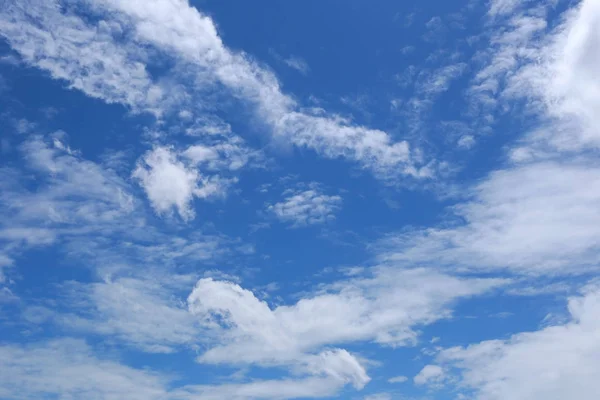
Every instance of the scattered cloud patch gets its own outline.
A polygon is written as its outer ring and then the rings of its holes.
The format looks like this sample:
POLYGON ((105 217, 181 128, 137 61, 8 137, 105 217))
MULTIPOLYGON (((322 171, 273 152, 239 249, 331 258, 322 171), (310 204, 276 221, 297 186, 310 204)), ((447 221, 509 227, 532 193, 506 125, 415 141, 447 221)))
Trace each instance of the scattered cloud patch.
POLYGON ((413 380, 416 385, 437 385, 443 381, 445 374, 444 370, 440 366, 436 365, 427 365, 415 376, 413 380))
POLYGON ((517 400, 540 398, 555 400, 573 396, 581 400, 595 399, 600 389, 596 376, 600 373, 600 348, 597 338, 600 328, 600 293, 596 287, 589 287, 579 296, 569 298, 568 305, 569 319, 565 324, 552 325, 537 331, 518 333, 505 340, 491 340, 473 344, 467 347, 458 347, 446 349, 440 353, 437 359, 443 365, 456 368, 460 377, 458 389, 475 390, 475 399, 488 399, 492 400, 509 398, 517 400))
POLYGON ((600 201, 600 194, 593 189, 600 178, 600 172, 595 166, 587 164, 546 162, 520 166, 493 172, 487 179, 467 190, 467 200, 451 209, 457 218, 449 227, 432 228, 393 235, 383 243, 390 250, 382 255, 382 259, 418 264, 436 264, 456 268, 483 270, 507 269, 520 274, 576 274, 595 269, 598 260, 597 231, 600 215, 597 211, 600 201))
POLYGON ((146 193, 153 208, 160 215, 168 215, 174 208, 184 220, 194 219, 195 213, 191 205, 193 198, 208 198, 223 195, 224 191, 224 184, 217 178, 203 178, 197 170, 184 164, 172 149, 165 147, 157 147, 150 151, 142 158, 133 172, 132 177, 137 180, 146 193))
POLYGON ((403 383, 407 381, 408 381, 408 377, 404 376, 397 376, 395 377, 389 378, 388 381, 390 383, 403 383))
POLYGON ((334 220, 336 212, 341 208, 342 202, 342 198, 338 195, 328 195, 323 193, 317 184, 311 184, 307 190, 299 189, 291 189, 284 192, 284 199, 280 202, 268 206, 267 211, 271 213, 282 222, 289 223, 294 227, 299 227, 322 224, 334 220))
POLYGON ((295 56, 291 56, 287 58, 282 61, 289 67, 295 70, 304 75, 308 74, 310 70, 309 66, 305 60, 299 57, 295 56))

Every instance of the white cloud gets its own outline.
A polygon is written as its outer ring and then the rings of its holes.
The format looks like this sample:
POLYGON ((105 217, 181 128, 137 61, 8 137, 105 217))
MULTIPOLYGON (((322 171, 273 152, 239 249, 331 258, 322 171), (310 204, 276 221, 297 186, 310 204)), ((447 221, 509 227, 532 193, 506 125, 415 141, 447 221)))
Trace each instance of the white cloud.
POLYGON ((52 244, 65 237, 78 237, 92 233, 102 234, 106 232, 120 230, 115 221, 131 218, 134 214, 134 199, 131 195, 125 182, 109 169, 81 158, 56 138, 52 144, 38 136, 30 136, 19 148, 25 162, 23 170, 7 168, 1 169, 3 178, 0 182, 0 252, 0 264, 6 267, 14 264, 13 258, 24 249, 35 246, 46 246, 52 244))
POLYGON ((79 331, 90 332, 115 337, 122 343, 130 344, 146 352, 157 353, 171 353, 183 345, 192 346, 197 340, 197 336, 201 334, 192 316, 185 307, 183 301, 176 298, 174 287, 168 287, 179 279, 175 276, 170 274, 168 278, 162 279, 155 277, 149 279, 119 278, 101 283, 79 284, 71 285, 71 300, 82 308, 80 314, 56 315, 56 322, 60 326, 79 331), (161 279, 167 283, 160 285, 161 279))
POLYGON ((490 16, 504 15, 508 14, 516 8, 521 2, 518 0, 490 0, 489 8, 489 12, 490 16))
MULTIPOLYGON (((531 8, 527 8, 528 2, 518 2, 526 8, 507 14, 509 18, 492 18, 489 35, 489 44, 487 48, 476 53, 473 60, 476 65, 484 64, 482 68, 476 73, 467 92, 470 103, 470 115, 479 119, 484 127, 488 127, 495 122, 495 114, 506 99, 504 93, 508 79, 515 75, 521 67, 531 62, 536 62, 535 51, 536 41, 547 26, 544 4, 538 2, 531 8)), ((494 0, 490 5, 490 13, 495 13, 494 8, 502 3, 494 0)), ((496 12, 497 17, 502 16, 496 12)))
POLYGON ((68 81, 71 87, 82 91, 91 97, 100 98, 109 103, 122 103, 134 108, 158 113, 167 100, 164 96, 164 89, 153 83, 144 65, 144 57, 142 49, 128 49, 121 43, 117 43, 112 36, 121 36, 123 29, 119 22, 102 20, 94 25, 90 25, 77 15, 61 12, 61 7, 53 1, 28 0, 6 6, 0 14, 0 35, 6 38, 11 47, 17 51, 26 62, 49 72, 53 78, 68 81))
POLYGON ((6 345, 0 346, 0 368, 3 372, 0 376, 0 398, 22 399, 41 398, 48 396, 57 396, 62 399, 83 397, 88 399, 107 400, 119 400, 125 398, 137 400, 165 399, 164 380, 158 376, 149 372, 132 369, 110 360, 100 360, 94 356, 89 346, 80 340, 70 339, 64 339, 30 346, 6 345))
POLYGON ((429 95, 435 95, 447 91, 453 81, 463 75, 467 67, 466 63, 457 63, 442 67, 429 73, 424 75, 426 77, 417 89, 420 91, 429 95))
MULTIPOLYGON (((413 328, 419 325, 428 324, 452 314, 448 307, 453 301, 482 293, 504 283, 500 280, 462 279, 422 269, 404 270, 382 268, 371 271, 372 276, 355 278, 334 283, 322 293, 303 298, 295 304, 272 308, 265 302, 260 300, 250 291, 230 282, 207 279, 200 280, 188 299, 190 311, 196 315, 207 330, 205 337, 209 342, 207 350, 199 356, 199 361, 206 363, 277 365, 323 365, 322 360, 314 364, 324 354, 314 355, 324 347, 344 343, 364 341, 375 341, 381 345, 400 346, 415 342, 417 335, 413 328)), ((339 349, 337 356, 343 355, 344 351, 339 349)), ((348 369, 352 363, 345 362, 348 369)))
POLYGON ((287 58, 282 61, 289 67, 296 70, 302 74, 307 75, 311 69, 305 60, 299 57, 295 56, 291 56, 287 58))
POLYGON ((327 195, 321 192, 317 185, 311 185, 311 188, 307 190, 289 190, 284 192, 285 198, 283 201, 268 206, 267 210, 275 215, 280 221, 291 223, 293 227, 321 224, 331 221, 335 219, 335 213, 340 209, 342 202, 342 198, 337 195, 327 195))
POLYGON ((485 53, 476 55, 478 59, 487 58, 483 68, 476 74, 469 92, 475 102, 473 106, 488 119, 501 104, 507 110, 516 104, 542 120, 524 140, 520 155, 527 154, 527 158, 556 157, 557 153, 577 151, 600 146, 600 120, 596 111, 600 105, 600 73, 596 66, 599 62, 597 49, 600 42, 600 6, 596 0, 584 0, 569 8, 557 18, 553 6, 554 2, 517 2, 510 0, 495 0, 490 3, 490 14, 494 16, 490 25, 491 36, 489 49, 485 53))
POLYGON ((288 399, 297 399, 330 397, 335 396, 343 386, 344 382, 335 379, 331 377, 310 377, 298 379, 289 379, 257 381, 241 384, 227 384, 211 386, 192 386, 186 387, 181 390, 174 390, 172 398, 175 400, 218 400, 222 399, 243 400, 260 400, 271 399, 275 400, 288 399))
POLYGON ((426 365, 414 378, 413 380, 416 385, 435 385, 440 383, 444 379, 445 373, 443 369, 437 365, 426 365))
POLYGON ((386 393, 379 393, 370 395, 364 397, 363 400, 392 400, 392 396, 390 394, 386 393))
POLYGON ((158 374, 147 369, 133 369, 114 360, 97 357, 91 347, 81 340, 73 339, 62 339, 28 345, 0 345, 0 369, 4 372, 0 376, 0 397, 21 400, 50 397, 64 399, 84 398, 94 400, 120 400, 125 398, 135 400, 209 400, 230 399, 234 400, 314 398, 334 396, 344 383, 335 377, 312 377, 292 379, 253 381, 238 384, 174 386, 172 382, 175 377, 158 374))
POLYGON ((408 377, 404 376, 397 376, 395 377, 389 378, 388 381, 390 383, 402 383, 407 381, 408 379, 408 377))
POLYGON ((475 145, 476 141, 473 135, 465 135, 461 137, 460 138, 457 143, 459 147, 463 148, 468 149, 472 148, 475 145))
POLYGON ((568 304, 570 320, 564 324, 549 326, 537 331, 516 334, 505 340, 490 340, 464 347, 458 347, 445 350, 439 355, 437 360, 440 364, 455 368, 460 374, 459 389, 474 390, 474 399, 483 400, 499 400, 503 399, 526 400, 536 399, 559 400, 570 398, 584 400, 596 400, 600 391, 600 383, 597 378, 600 374, 600 294, 597 287, 590 287, 580 296, 570 298, 568 304))
MULTIPOLYGON (((435 69, 423 68, 418 69, 413 65, 409 66, 403 73, 396 76, 399 85, 406 87, 411 85, 415 88, 412 97, 403 102, 396 100, 392 101, 392 106, 396 112, 399 112, 402 116, 407 129, 412 133, 422 135, 427 128, 426 122, 431 119, 432 113, 431 111, 438 97, 449 90, 452 84, 466 72, 468 68, 467 64, 462 62, 455 62, 460 56, 452 54, 447 56, 449 64, 435 69)), ((446 125, 450 122, 442 122, 446 125)))
POLYGON ((138 164, 132 175, 140 182, 157 214, 162 215, 168 214, 175 208, 184 220, 194 219, 195 213, 190 204, 194 197, 205 198, 222 195, 224 191, 223 184, 218 177, 206 178, 202 177, 196 169, 186 166, 170 148, 164 147, 158 147, 148 152, 138 164))
POLYGON ((544 148, 549 145, 555 149, 562 151, 580 150, 589 147, 598 148, 600 144, 600 120, 597 111, 600 106, 600 72, 597 66, 600 62, 598 48, 600 44, 600 4, 593 0, 584 0, 564 14, 562 23, 543 41, 530 44, 529 56, 531 60, 509 78, 506 90, 506 96, 528 99, 533 110, 543 113, 548 123, 540 130, 533 132, 530 138, 531 145, 544 148))
POLYGON ((2 279, 10 280, 11 269, 19 266, 19 256, 28 248, 54 245, 61 253, 70 256, 78 266, 85 260, 85 265, 94 270, 103 281, 114 282, 119 273, 128 270, 127 277, 140 276, 140 272, 129 265, 144 264, 146 275, 158 265, 163 268, 218 259, 225 254, 231 255, 242 252, 243 243, 217 234, 206 234, 198 230, 183 237, 176 234, 164 234, 146 221, 146 214, 140 200, 132 195, 133 187, 106 163, 94 163, 83 158, 55 136, 54 141, 31 135, 19 148, 22 159, 20 168, 1 168, 0 188, 0 267, 2 279))
POLYGON ((597 266, 599 249, 597 238, 600 233, 600 190, 600 169, 594 164, 571 161, 559 163, 551 162, 522 165, 494 172, 482 182, 466 190, 467 201, 450 208, 456 218, 441 227, 403 233, 389 237, 383 244, 388 250, 382 255, 382 259, 414 265, 436 265, 450 268, 489 269, 509 269, 514 272, 524 274, 564 274, 581 273, 597 266))
MULTIPOLYGON (((159 114, 168 108, 167 104, 180 102, 210 90, 225 88, 229 94, 253 105, 261 122, 270 128, 276 141, 312 149, 328 159, 343 157, 358 163, 382 178, 395 180, 401 177, 423 178, 432 176, 432 165, 423 164, 418 154, 413 156, 407 141, 395 141, 387 132, 355 125, 335 114, 314 115, 302 109, 292 97, 282 92, 279 82, 275 76, 242 53, 234 53, 223 44, 212 20, 185 2, 155 0, 150 4, 133 1, 111 0, 98 0, 87 2, 84 9, 98 14, 101 19, 111 17, 110 21, 91 26, 75 15, 61 13, 57 5, 31 0, 27 7, 10 7, 10 13, 4 14, 0 31, 17 51, 29 62, 52 73, 55 77, 68 80, 73 86, 92 96, 129 105, 134 108, 157 110, 159 114), (180 84, 171 84, 166 88, 160 88, 148 75, 144 62, 150 62, 143 49, 149 44, 170 56, 186 71, 184 92, 180 84), (195 74, 196 85, 189 85, 189 73, 195 74), (119 42, 113 39, 112 34, 119 36, 119 42), (33 24, 31 20, 41 20, 40 24, 33 24)), ((178 82, 178 76, 163 82, 178 82)))
POLYGON ((236 171, 250 164, 261 165, 262 159, 263 158, 260 152, 248 149, 241 138, 234 136, 230 136, 224 141, 212 144, 199 144, 188 147, 181 155, 192 163, 213 171, 219 171, 223 170, 236 171))

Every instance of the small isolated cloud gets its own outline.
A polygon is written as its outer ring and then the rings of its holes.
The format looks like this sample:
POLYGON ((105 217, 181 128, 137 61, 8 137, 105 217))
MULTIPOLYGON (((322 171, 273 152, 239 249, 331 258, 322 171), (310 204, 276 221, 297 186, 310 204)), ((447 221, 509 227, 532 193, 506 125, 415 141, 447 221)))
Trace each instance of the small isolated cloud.
POLYGON ((377 394, 372 394, 364 397, 364 400, 391 400, 392 398, 392 396, 388 393, 375 393, 377 394))
POLYGON ((475 145, 476 141, 473 135, 464 135, 459 139, 457 143, 460 148, 469 149, 473 147, 475 145))
POLYGON ((295 56, 291 56, 287 58, 282 61, 289 67, 299 72, 304 75, 308 74, 310 70, 309 66, 305 60, 299 57, 295 56))
POLYGON ((408 379, 408 377, 404 376, 398 376, 388 379, 389 384, 390 383, 402 383, 407 381, 408 379))
POLYGON ((445 374, 444 370, 440 366, 436 365, 426 365, 414 378, 414 383, 417 385, 435 385, 439 384, 443 381, 445 374))
POLYGON ((282 222, 291 223, 293 227, 300 227, 304 226, 322 224, 335 219, 335 213, 340 209, 342 202, 342 198, 337 195, 327 195, 322 193, 318 185, 312 184, 308 190, 289 190, 284 193, 285 198, 280 202, 268 206, 267 211, 273 214, 282 222))
POLYGON ((164 215, 175 209, 184 220, 194 219, 195 214, 190 204, 194 197, 205 198, 222 194, 223 188, 218 179, 210 179, 201 177, 198 171, 185 165, 169 147, 158 147, 147 153, 138 164, 132 175, 140 183, 157 214, 164 215))

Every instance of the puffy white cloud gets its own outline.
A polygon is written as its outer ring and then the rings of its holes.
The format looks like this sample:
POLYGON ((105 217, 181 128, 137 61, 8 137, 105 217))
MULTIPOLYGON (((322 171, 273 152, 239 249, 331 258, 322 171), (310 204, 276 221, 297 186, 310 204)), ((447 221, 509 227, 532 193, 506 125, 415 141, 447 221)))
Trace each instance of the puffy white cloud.
POLYGON ((175 208, 184 220, 194 219, 195 213, 190 204, 194 197, 205 198, 222 195, 224 190, 223 184, 218 177, 206 178, 202 177, 196 169, 189 167, 180 161, 176 153, 167 147, 157 147, 147 153, 138 164, 132 175, 138 180, 145 191, 155 211, 160 215, 168 214, 175 208))
MULTIPOLYGON (((325 346, 362 341, 374 341, 382 345, 396 346, 409 344, 416 340, 417 335, 413 328, 419 325, 428 324, 452 314, 448 306, 458 299, 482 293, 505 282, 501 280, 462 279, 423 269, 405 270, 383 268, 373 271, 371 277, 359 277, 335 283, 324 292, 303 298, 293 305, 283 305, 272 308, 265 302, 260 300, 250 291, 230 282, 205 279, 199 281, 188 299, 190 311, 196 315, 207 330, 206 337, 209 341, 209 348, 199 356, 199 361, 206 363, 277 365, 314 365, 315 353, 325 346)), ((317 365, 324 365, 320 360, 317 365)))
POLYGON ((268 206, 267 210, 275 215, 280 221, 291 223, 293 227, 298 227, 310 225, 322 224, 335 219, 335 213, 341 208, 342 198, 337 195, 327 195, 322 193, 318 185, 312 184, 308 190, 288 190, 283 194, 287 196, 280 202, 268 206))
POLYGON ((459 389, 474 391, 474 398, 480 400, 498 400, 503 399, 526 400, 538 399, 559 400, 570 398, 585 400, 592 400, 597 398, 600 391, 600 383, 597 378, 600 373, 600 292, 597 287, 589 287, 581 296, 569 298, 568 305, 570 320, 564 324, 548 326, 537 331, 516 334, 505 340, 490 340, 468 346, 452 348, 442 351, 437 358, 439 364, 454 368, 460 374, 459 389))
POLYGON ((435 385, 440 383, 444 378, 445 372, 440 366, 436 365, 426 365, 414 378, 413 380, 416 385, 435 385))
POLYGON ((494 172, 482 182, 466 190, 467 201, 450 208, 457 218, 441 227, 409 232, 391 236, 383 242, 387 251, 380 257, 387 260, 400 261, 409 265, 435 265, 453 268, 484 269, 506 269, 523 274, 562 274, 581 273, 597 266, 599 248, 597 238, 600 233, 600 190, 600 170, 597 165, 573 161, 526 164, 494 172))

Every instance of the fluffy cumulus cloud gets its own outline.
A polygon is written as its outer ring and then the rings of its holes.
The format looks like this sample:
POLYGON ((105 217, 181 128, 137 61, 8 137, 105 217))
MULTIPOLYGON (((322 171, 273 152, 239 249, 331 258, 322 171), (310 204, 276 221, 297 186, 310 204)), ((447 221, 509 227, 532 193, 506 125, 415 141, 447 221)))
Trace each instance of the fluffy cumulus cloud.
POLYGON ((328 195, 323 193, 317 184, 313 184, 307 189, 287 190, 284 194, 285 198, 281 201, 267 207, 267 211, 271 213, 278 219, 283 222, 291 223, 293 227, 321 224, 334 220, 336 212, 341 208, 342 202, 342 198, 337 195, 328 195))
POLYGON ((218 177, 206 178, 201 176, 197 170, 184 164, 172 149, 164 147, 157 147, 144 156, 134 171, 132 176, 139 181, 147 195, 155 211, 160 215, 170 214, 174 208, 185 221, 194 218, 195 213, 190 204, 195 197, 206 198, 223 194, 223 184, 218 177))
MULTIPOLYGON (((314 398, 334 395, 345 385, 352 384, 357 390, 362 388, 371 380, 361 360, 346 350, 329 346, 354 341, 375 340, 386 345, 402 345, 416 340, 413 326, 431 323, 450 314, 449 305, 458 298, 480 294, 502 283, 494 280, 459 279, 423 270, 401 273, 382 269, 375 277, 336 282, 329 292, 308 297, 293 305, 272 308, 249 291, 233 283, 206 278, 199 281, 188 299, 189 312, 181 307, 155 282, 127 279, 92 285, 90 295, 91 313, 100 315, 91 320, 71 315, 57 315, 50 310, 32 309, 27 312, 29 322, 41 323, 54 314, 61 327, 116 337, 121 342, 130 342, 146 352, 169 352, 182 344, 196 343, 208 348, 197 360, 204 364, 253 365, 265 367, 286 367, 291 375, 287 378, 216 385, 193 385, 174 387, 167 378, 147 370, 136 370, 112 360, 99 359, 92 348, 80 340, 64 339, 24 347, 7 345, 0 349, 3 365, 11 372, 0 380, 1 393, 12 398, 27 398, 43 395, 67 396, 89 392, 92 398, 105 399, 119 398, 129 390, 147 399, 215 399, 223 397, 237 399, 314 398), (29 373, 36 364, 35 378, 29 373)), ((79 286, 78 291, 90 289, 79 286)))
MULTIPOLYGON (((208 337, 213 341, 207 350, 199 356, 199 361, 206 363, 277 365, 299 363, 305 367, 321 368, 325 364, 322 359, 324 353, 316 354, 325 346, 360 341, 374 341, 385 346, 400 346, 414 343, 417 339, 415 328, 419 325, 428 324, 451 315, 449 305, 458 299, 483 293, 505 282, 501 280, 462 279, 422 269, 410 270, 396 270, 382 267, 371 275, 335 283, 323 293, 303 298, 293 305, 284 305, 272 308, 264 301, 258 299, 254 293, 230 282, 214 280, 210 278, 200 280, 188 299, 190 311, 212 332, 208 337)), ((350 360, 350 355, 341 349, 330 355, 337 365, 343 365, 339 357, 350 360)), ((345 365, 353 371, 357 366, 355 361, 345 365)))
POLYGON ((568 398, 587 400, 596 399, 600 390, 597 377, 600 373, 600 343, 598 339, 600 332, 600 292, 597 287, 589 287, 582 295, 570 298, 568 303, 569 321, 559 325, 552 325, 537 331, 516 334, 505 340, 490 340, 464 347, 449 348, 439 354, 438 361, 460 374, 459 389, 473 393, 473 398, 483 400, 513 399, 518 400, 541 399, 556 400, 568 398))
POLYGON ((436 365, 426 365, 413 379, 416 385, 423 385, 427 384, 430 385, 438 383, 444 379, 444 370, 440 366, 436 365))

